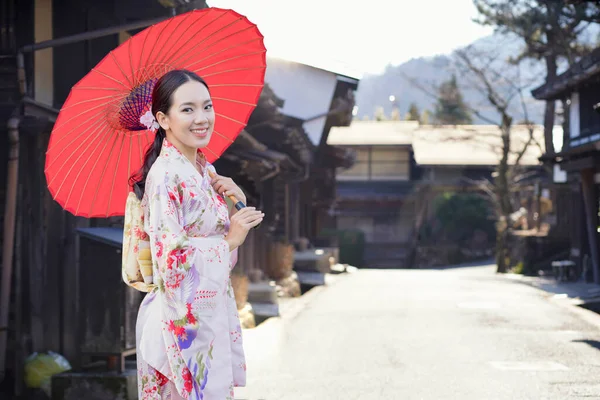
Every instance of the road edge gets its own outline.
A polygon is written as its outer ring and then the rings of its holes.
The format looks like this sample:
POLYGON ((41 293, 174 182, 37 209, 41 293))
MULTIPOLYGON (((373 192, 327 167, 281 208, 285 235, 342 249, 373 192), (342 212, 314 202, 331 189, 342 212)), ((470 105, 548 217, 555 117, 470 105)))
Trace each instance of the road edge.
POLYGON ((514 274, 503 274, 506 281, 515 281, 526 285, 544 294, 544 298, 552 303, 557 305, 575 314, 588 323, 599 329, 600 329, 600 314, 582 307, 580 306, 586 302, 578 298, 569 297, 565 294, 555 294, 547 291, 535 285, 532 279, 527 279, 529 278, 522 275, 514 274))

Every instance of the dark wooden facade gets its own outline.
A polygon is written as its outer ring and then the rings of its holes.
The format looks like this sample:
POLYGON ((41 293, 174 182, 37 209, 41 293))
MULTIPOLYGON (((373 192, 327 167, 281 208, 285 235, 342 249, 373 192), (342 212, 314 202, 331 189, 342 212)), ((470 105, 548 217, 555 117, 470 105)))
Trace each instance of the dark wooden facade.
POLYGON ((598 215, 600 204, 600 154, 598 147, 600 140, 600 48, 598 48, 551 82, 546 83, 533 91, 534 97, 541 100, 562 101, 565 107, 563 146, 559 153, 544 155, 543 160, 554 168, 557 167, 566 172, 566 179, 556 184, 561 190, 557 205, 558 211, 556 230, 565 234, 570 240, 570 251, 566 256, 581 265, 588 264, 592 270, 586 278, 600 285, 600 256, 598 228, 600 224, 598 215))

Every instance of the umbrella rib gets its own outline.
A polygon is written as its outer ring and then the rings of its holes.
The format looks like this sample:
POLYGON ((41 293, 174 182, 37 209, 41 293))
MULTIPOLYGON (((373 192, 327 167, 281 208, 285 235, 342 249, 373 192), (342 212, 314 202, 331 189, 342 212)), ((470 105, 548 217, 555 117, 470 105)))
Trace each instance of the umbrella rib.
POLYGON ((215 158, 216 159, 220 158, 219 157, 218 155, 207 146, 208 147, 203 148, 203 150, 205 149, 211 153, 215 158))
MULTIPOLYGON (((96 142, 90 140, 87 147, 81 153, 77 159, 72 163, 71 167, 68 172, 64 176, 64 178, 56 192, 57 198, 60 191, 61 191, 64 184, 71 173, 71 172, 81 157, 86 154, 91 145, 96 142)), ((69 201, 71 196, 79 177, 84 170, 86 166, 90 160, 90 157, 88 157, 84 164, 79 169, 77 176, 75 177, 73 185, 65 201, 66 205, 69 201)), ((106 127, 103 129, 106 130, 106 127)))
POLYGON ((222 87, 262 87, 265 85, 261 84, 211 84, 210 86, 211 88, 222 87))
MULTIPOLYGON (((200 61, 205 60, 210 58, 226 50, 248 44, 258 40, 262 40, 262 37, 258 37, 241 43, 237 43, 234 45, 214 53, 209 54, 209 55, 200 61)), ((225 40, 233 36, 245 32, 253 27, 246 27, 214 42, 202 49, 204 51, 215 45, 220 43, 225 40)), ((190 56, 182 60, 181 60, 184 55, 181 55, 177 60, 178 62, 183 63, 188 61, 192 57, 190 56)))
MULTIPOLYGON (((96 158, 95 162, 91 169, 90 168, 89 173, 87 179, 85 180, 85 184, 80 194, 80 196, 76 211, 76 214, 78 214, 79 209, 81 205, 81 201, 86 188, 87 188, 87 184, 90 182, 90 178, 93 171, 95 171, 96 166, 104 153, 105 150, 109 142, 108 140, 104 140, 104 146, 102 149, 98 158, 96 158)), ((88 214, 88 216, 91 212, 91 209, 88 214)))
MULTIPOLYGON (((193 16, 194 13, 188 13, 185 18, 181 18, 181 20, 177 26, 173 31, 174 32, 189 18, 193 16)), ((192 22, 187 26, 192 26, 197 23, 208 15, 208 13, 202 13, 199 18, 192 22)), ((165 63, 165 59, 169 57, 166 56, 170 53, 167 51, 163 52, 162 56, 159 61, 155 61, 158 63, 165 63)), ((173 42, 176 43, 180 41, 183 36, 187 31, 185 28, 180 34, 178 39, 173 42)), ((171 52, 171 54, 175 54, 185 45, 185 41, 178 49, 171 52)))
POLYGON ((109 213, 111 203, 114 189, 115 186, 117 173, 119 164, 121 159, 121 156, 123 152, 123 148, 125 141, 123 136, 122 134, 123 140, 121 140, 121 144, 120 149, 117 156, 118 157, 117 162, 115 166, 114 171, 111 188, 109 196, 109 199, 106 211, 106 215, 110 214, 109 213))
POLYGON ((126 79, 130 89, 134 87, 128 76, 124 71, 119 63, 116 58, 113 51, 112 50, 109 54, 111 55, 113 60, 115 64, 121 72, 124 78, 126 79))
MULTIPOLYGON (((94 128, 94 126, 89 126, 89 127, 80 132, 79 133, 75 138, 72 138, 71 142, 67 143, 66 145, 62 146, 62 150, 55 156, 58 157, 65 151, 67 147, 73 143, 74 141, 78 139, 89 130, 94 128)), ((53 147, 58 146, 59 143, 68 138, 70 133, 74 131, 86 122, 82 122, 79 126, 75 127, 68 132, 64 134, 59 138, 58 139, 56 143, 53 143, 53 147)), ((47 164, 46 169, 50 168, 53 164, 54 163, 52 163, 48 165, 47 164)), ((57 134, 57 130, 55 130, 53 134, 57 134)))
MULTIPOLYGON (((76 152, 87 142, 83 139, 80 144, 64 159, 62 164, 57 167, 56 174, 48 183, 49 187, 59 175, 59 173, 65 166, 72 157, 76 155, 76 152)), ((99 131, 103 131, 109 128, 106 126, 97 126, 95 131, 92 131, 91 134, 95 135, 95 139, 99 131)), ((60 156, 63 152, 67 150, 68 146, 69 146, 76 141, 72 141, 72 142, 65 146, 64 147, 61 152, 57 155, 55 160, 58 160, 58 156, 60 156)), ((46 168, 49 169, 51 165, 55 165, 53 163, 46 168)), ((93 143, 90 139, 88 142, 93 143)), ((80 157, 84 154, 80 154, 79 158, 80 157)))
MULTIPOLYGON (((143 41, 141 50, 139 58, 139 66, 141 67, 145 48, 148 37, 152 31, 154 29, 155 25, 151 25, 148 29, 143 41)), ((141 69, 140 67, 140 79, 142 74, 145 74, 142 67, 141 69)), ((142 82, 141 78, 139 83, 138 81, 138 85, 142 82)), ((144 75, 144 79, 145 81, 145 77, 144 75)))
POLYGON ((237 100, 225 98, 217 97, 212 97, 213 100, 220 100, 238 104, 241 104, 251 106, 256 106, 256 104, 242 101, 241 100, 237 100))
POLYGON ((205 66, 198 69, 195 70, 197 71, 201 71, 218 65, 223 63, 242 58, 255 55, 262 54, 266 52, 265 50, 262 50, 257 52, 247 53, 233 57, 229 58, 228 59, 219 61, 210 65, 205 66))
POLYGON ((110 79, 124 87, 127 91, 128 90, 130 89, 122 82, 114 78, 95 68, 92 68, 92 72, 96 72, 100 74, 109 79, 110 79))
MULTIPOLYGON (((97 184, 95 192, 94 197, 91 204, 89 214, 91 214, 100 188, 100 184, 97 184)), ((112 146, 107 160, 110 160, 113 151, 115 147, 114 144, 116 143, 116 139, 118 136, 115 131, 111 136, 115 139, 112 146)), ((104 175, 105 174, 107 165, 105 165, 105 168, 103 168, 101 176, 98 182, 102 182, 104 175)))
POLYGON ((215 113, 215 115, 226 119, 244 126, 246 124, 240 121, 225 115, 219 113, 215 113))
POLYGON ((162 28, 159 32, 157 36, 154 40, 153 46, 152 46, 147 58, 145 65, 145 66, 149 66, 153 64, 155 60, 151 61, 151 56, 155 59, 160 52, 155 55, 154 56, 155 50, 161 50, 163 49, 158 49, 158 44, 161 37, 169 25, 171 25, 176 18, 171 18, 162 23, 162 28))
MULTIPOLYGON (((201 40, 194 44, 194 46, 189 49, 184 53, 182 53, 176 58, 172 62, 176 64, 178 63, 182 63, 181 58, 188 54, 197 47, 201 45, 205 42, 212 37, 225 29, 230 27, 236 24, 242 20, 239 18, 220 28, 216 31, 201 39, 201 40)), ((204 50, 228 38, 230 36, 244 31, 248 28, 245 28, 241 30, 227 36, 216 41, 203 49, 204 50)), ((204 29, 214 22, 215 22, 219 19, 215 19, 208 24, 204 26, 198 31, 193 34, 192 37, 193 38, 197 37, 204 29)), ((226 14, 222 14, 220 18, 226 14)), ((184 46, 182 45, 180 49, 184 46)))
POLYGON ((117 91, 121 92, 122 90, 122 89, 106 87, 78 87, 76 86, 71 89, 73 90, 100 90, 113 91, 117 91))
POLYGON ((127 42, 127 52, 129 61, 129 65, 131 76, 132 81, 133 79, 133 87, 137 87, 139 83, 136 78, 135 73, 133 66, 133 61, 132 56, 131 45, 132 39, 130 38, 127 42))
POLYGON ((216 131, 212 131, 220 137, 226 140, 232 144, 235 142, 230 138, 220 133, 215 130, 216 131))
POLYGON ((213 76, 225 73, 233 72, 246 71, 258 69, 264 69, 267 67, 265 66, 254 66, 256 67, 242 68, 238 68, 226 70, 217 71, 213 73, 203 75, 204 78, 211 76, 213 76))
MULTIPOLYGON (((193 61, 192 63, 186 65, 184 68, 188 68, 191 66, 210 59, 224 52, 240 47, 247 45, 253 42, 260 41, 262 38, 255 38, 241 43, 237 43, 233 45, 210 54, 202 59, 193 61)), ((181 64, 189 61, 192 57, 188 57, 182 61, 181 60, 181 64)), ((203 49, 204 52, 208 47, 203 49)), ((223 60, 228 61, 229 59, 223 60)))
MULTIPOLYGON (((67 110, 78 105, 84 104, 86 103, 99 101, 100 100, 113 99, 115 98, 114 94, 109 96, 97 97, 92 99, 82 100, 68 105, 61 109, 61 111, 66 110, 67 110)), ((126 97, 127 96, 123 95, 122 98, 126 97)), ((107 102, 106 104, 110 103, 111 102, 107 102)))
MULTIPOLYGON (((103 103, 91 108, 87 109, 87 110, 75 115, 68 120, 64 122, 60 125, 59 126, 55 126, 54 131, 61 128, 69 122, 76 118, 81 116, 87 113, 110 104, 113 101, 108 101, 104 103, 103 103)), ((93 117, 99 116, 102 112, 101 111, 96 114, 93 117)), ((89 120, 85 122, 89 122, 89 120)))

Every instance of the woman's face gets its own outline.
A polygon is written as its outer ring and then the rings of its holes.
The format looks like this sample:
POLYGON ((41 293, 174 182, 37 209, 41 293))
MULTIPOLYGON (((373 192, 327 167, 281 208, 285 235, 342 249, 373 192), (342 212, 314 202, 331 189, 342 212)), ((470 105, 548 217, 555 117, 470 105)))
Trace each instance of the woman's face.
POLYGON ((208 89, 202 83, 195 81, 188 81, 177 89, 173 94, 171 107, 166 115, 161 112, 157 113, 157 120, 166 132, 167 140, 179 148, 203 148, 207 146, 211 138, 214 127, 215 115, 211 98, 208 89))

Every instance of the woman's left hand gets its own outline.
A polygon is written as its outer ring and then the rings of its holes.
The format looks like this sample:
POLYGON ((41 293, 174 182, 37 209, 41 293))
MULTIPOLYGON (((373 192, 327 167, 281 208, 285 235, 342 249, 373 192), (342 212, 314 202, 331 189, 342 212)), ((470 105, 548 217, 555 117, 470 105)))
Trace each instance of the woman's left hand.
POLYGON ((234 196, 238 201, 242 201, 246 205, 246 198, 243 192, 234 182, 231 178, 215 174, 215 177, 211 179, 211 184, 215 191, 220 194, 226 196, 234 196))

